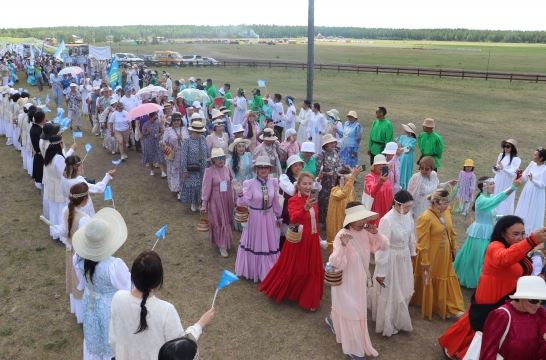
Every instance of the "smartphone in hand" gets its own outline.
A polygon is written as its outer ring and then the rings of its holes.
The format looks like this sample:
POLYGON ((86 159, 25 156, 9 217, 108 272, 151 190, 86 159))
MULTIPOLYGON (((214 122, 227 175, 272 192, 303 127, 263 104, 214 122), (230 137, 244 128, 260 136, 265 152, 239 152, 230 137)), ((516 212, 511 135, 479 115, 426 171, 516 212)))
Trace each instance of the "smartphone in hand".
POLYGON ((389 172, 389 170, 388 166, 384 166, 381 170, 381 176, 384 177, 388 176, 389 172))
POLYGON ((361 171, 365 171, 366 170, 366 166, 367 165, 363 164, 361 166, 361 171))
POLYGON ((521 178, 523 173, 523 170, 519 169, 517 170, 516 171, 516 180, 521 178))

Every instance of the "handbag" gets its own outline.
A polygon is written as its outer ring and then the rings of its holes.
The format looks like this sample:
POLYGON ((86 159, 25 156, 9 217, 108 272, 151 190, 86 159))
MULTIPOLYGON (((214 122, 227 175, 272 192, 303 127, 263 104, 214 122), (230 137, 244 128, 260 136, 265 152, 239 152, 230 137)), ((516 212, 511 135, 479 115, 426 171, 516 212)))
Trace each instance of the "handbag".
POLYGON ((509 295, 507 295, 502 298, 497 302, 493 304, 477 304, 475 300, 475 292, 471 297, 470 301, 471 303, 469 309, 469 320, 471 328, 475 331, 482 331, 486 319, 490 312, 498 308, 503 305, 506 301, 509 295))
POLYGON ((163 149, 163 153, 165 160, 169 160, 170 161, 174 160, 175 156, 175 152, 172 146, 166 145, 163 149))
MULTIPOLYGON (((481 331, 476 331, 471 343, 463 359, 464 360, 479 360, 480 358, 481 349, 483 334, 481 331)), ((499 351, 502 346, 505 340, 511 325, 511 315, 509 311, 504 307, 498 307, 503 310, 508 314, 509 320, 505 330, 501 338, 499 346, 499 351)), ((504 358, 503 356, 497 353, 496 360, 503 360, 504 358)))

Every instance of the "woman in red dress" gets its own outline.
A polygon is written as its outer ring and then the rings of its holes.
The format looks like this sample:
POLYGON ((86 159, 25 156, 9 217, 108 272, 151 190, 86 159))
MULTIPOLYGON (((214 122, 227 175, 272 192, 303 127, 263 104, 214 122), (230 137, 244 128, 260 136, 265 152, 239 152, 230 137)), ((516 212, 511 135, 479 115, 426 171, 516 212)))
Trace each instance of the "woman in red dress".
POLYGON ((299 243, 285 242, 279 258, 274 266, 260 285, 259 289, 278 303, 285 299, 296 301, 301 308, 314 312, 320 305, 323 289, 324 272, 320 247, 317 197, 309 197, 313 183, 313 178, 311 174, 306 172, 301 172, 296 183, 297 193, 288 200, 288 210, 291 224, 298 224, 303 225, 302 239, 299 243))
POLYGON ((439 342, 445 353, 450 359, 462 359, 466 353, 476 330, 482 331, 485 320, 490 312, 503 304, 515 290, 517 281, 522 276, 531 274, 532 264, 526 254, 540 243, 544 243, 546 239, 546 229, 542 229, 525 238, 525 233, 523 220, 517 216, 509 215, 500 219, 495 225, 491 238, 491 242, 487 248, 482 273, 479 280, 478 286, 471 300, 470 310, 468 311, 439 338, 439 342))

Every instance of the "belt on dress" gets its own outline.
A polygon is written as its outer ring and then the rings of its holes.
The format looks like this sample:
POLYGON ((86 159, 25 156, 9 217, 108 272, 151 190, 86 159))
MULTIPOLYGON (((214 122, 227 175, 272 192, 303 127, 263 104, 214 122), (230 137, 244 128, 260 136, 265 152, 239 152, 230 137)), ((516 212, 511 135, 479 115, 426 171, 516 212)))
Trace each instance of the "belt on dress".
POLYGON ((262 208, 256 208, 251 206, 247 206, 251 209, 254 210, 268 210, 273 207, 272 206, 271 204, 270 206, 264 209, 262 208))

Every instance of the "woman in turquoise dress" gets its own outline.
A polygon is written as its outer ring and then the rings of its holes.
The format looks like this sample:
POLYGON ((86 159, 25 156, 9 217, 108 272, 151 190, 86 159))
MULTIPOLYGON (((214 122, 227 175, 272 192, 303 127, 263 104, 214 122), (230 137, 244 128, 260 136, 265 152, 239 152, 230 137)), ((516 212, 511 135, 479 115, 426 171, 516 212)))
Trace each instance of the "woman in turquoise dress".
POLYGON ((29 64, 27 67, 27 83, 30 85, 35 86, 36 84, 35 69, 34 65, 29 64))
POLYGON ((480 191, 475 201, 474 207, 475 215, 475 221, 467 228, 467 238, 462 247, 455 257, 454 266, 460 285, 467 288, 476 288, 480 277, 486 250, 489 244, 495 221, 495 211, 498 205, 517 189, 517 185, 521 183, 520 179, 514 181, 511 187, 493 196, 495 185, 493 178, 483 177, 479 179, 478 187, 480 191))
POLYGON ((399 145, 405 150, 400 157, 400 185, 402 190, 407 190, 408 185, 409 181, 413 174, 414 165, 414 151, 417 143, 416 138, 416 127, 412 122, 407 124, 402 124, 403 129, 404 127, 405 134, 401 135, 398 140, 399 145))

